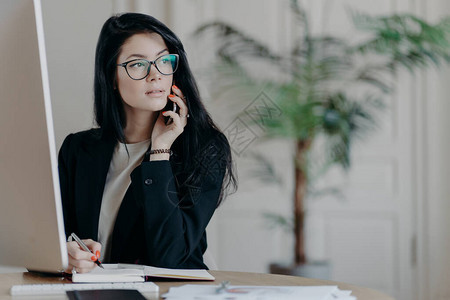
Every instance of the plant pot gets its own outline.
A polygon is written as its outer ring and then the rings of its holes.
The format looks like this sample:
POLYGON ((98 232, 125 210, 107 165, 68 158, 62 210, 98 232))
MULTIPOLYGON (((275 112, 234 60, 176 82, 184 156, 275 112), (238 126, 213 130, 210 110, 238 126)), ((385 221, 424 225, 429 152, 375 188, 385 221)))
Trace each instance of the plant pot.
POLYGON ((325 261, 319 261, 315 262, 312 262, 299 265, 286 265, 275 263, 270 264, 269 269, 271 274, 277 274, 297 276, 319 279, 327 280, 331 280, 331 266, 329 262, 325 261))

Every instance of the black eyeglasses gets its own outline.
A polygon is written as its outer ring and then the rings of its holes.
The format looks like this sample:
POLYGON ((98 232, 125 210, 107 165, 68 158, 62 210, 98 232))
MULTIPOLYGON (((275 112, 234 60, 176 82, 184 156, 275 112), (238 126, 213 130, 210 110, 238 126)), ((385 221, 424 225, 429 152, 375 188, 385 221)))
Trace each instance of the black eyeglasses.
POLYGON ((168 54, 159 57, 153 61, 151 61, 144 59, 135 59, 116 65, 119 66, 124 67, 129 77, 134 80, 141 80, 145 78, 149 75, 152 63, 160 73, 164 75, 169 75, 173 74, 177 70, 179 58, 178 54, 168 54))

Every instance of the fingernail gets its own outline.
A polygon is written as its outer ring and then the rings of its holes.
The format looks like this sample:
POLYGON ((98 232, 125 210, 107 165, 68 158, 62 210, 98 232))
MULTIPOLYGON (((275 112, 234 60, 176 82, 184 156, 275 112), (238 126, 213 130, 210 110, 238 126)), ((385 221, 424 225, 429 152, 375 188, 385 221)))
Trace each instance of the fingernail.
POLYGON ((171 94, 167 97, 173 98, 174 97, 176 96, 172 94, 171 94))
POLYGON ((97 258, 101 257, 100 256, 100 251, 98 250, 97 249, 96 253, 95 253, 97 258))
POLYGON ((179 90, 179 88, 175 85, 172 86, 172 87, 179 90))
POLYGON ((168 111, 163 111, 162 114, 164 114, 168 111))
POLYGON ((92 256, 91 259, 92 261, 96 261, 97 259, 97 257, 96 256, 92 256))

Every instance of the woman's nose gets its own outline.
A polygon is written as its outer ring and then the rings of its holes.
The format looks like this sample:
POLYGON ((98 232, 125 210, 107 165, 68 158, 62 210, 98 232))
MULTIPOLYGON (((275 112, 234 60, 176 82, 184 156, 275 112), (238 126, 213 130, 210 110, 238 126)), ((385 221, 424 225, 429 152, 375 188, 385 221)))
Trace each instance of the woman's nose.
POLYGON ((150 67, 150 71, 147 77, 146 78, 147 81, 160 80, 162 75, 160 73, 156 68, 154 64, 153 63, 150 67))

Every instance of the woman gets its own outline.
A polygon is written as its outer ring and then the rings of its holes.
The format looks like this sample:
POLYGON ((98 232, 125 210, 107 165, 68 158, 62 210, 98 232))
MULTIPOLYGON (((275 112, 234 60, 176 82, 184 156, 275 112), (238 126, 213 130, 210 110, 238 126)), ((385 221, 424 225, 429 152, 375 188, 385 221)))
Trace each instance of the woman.
POLYGON ((96 50, 94 87, 95 97, 95 118, 99 128, 68 135, 59 152, 59 167, 66 235, 76 233, 96 255, 83 250, 74 242, 68 242, 69 266, 68 271, 87 272, 95 267, 94 261, 98 258, 104 262, 134 263, 171 268, 207 268, 203 261, 203 254, 207 247, 205 229, 216 208, 220 203, 229 184, 236 188, 236 181, 233 174, 230 147, 225 137, 216 127, 202 104, 196 84, 189 67, 183 45, 173 32, 155 18, 143 14, 128 13, 108 18, 101 31, 96 50))

